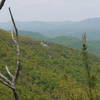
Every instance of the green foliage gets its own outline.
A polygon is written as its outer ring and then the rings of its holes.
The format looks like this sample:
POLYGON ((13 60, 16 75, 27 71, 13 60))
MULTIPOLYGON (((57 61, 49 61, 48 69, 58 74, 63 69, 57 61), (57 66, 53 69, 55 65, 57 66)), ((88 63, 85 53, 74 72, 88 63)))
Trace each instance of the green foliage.
MULTIPOLYGON (((81 47, 81 40, 78 38, 77 38, 70 36, 59 36, 54 38, 48 39, 46 40, 48 41, 62 45, 74 48, 80 49, 81 47)), ((98 56, 99 55, 100 57, 100 40, 89 40, 88 42, 88 46, 89 52, 96 54, 98 56)))
MULTIPOLYGON (((19 93, 20 99, 21 100, 89 100, 88 94, 87 83, 86 84, 87 79, 86 70, 85 72, 82 56, 82 52, 78 50, 51 43, 48 43, 48 48, 41 45, 40 41, 34 40, 24 37, 20 37, 20 41, 21 55, 22 68, 18 82, 17 87, 19 93)), ((16 56, 15 46, 12 41, 11 38, 10 34, 2 30, 0 30, 0 59, 1 57, 0 64, 0 71, 7 76, 7 74, 5 71, 5 65, 8 65, 9 69, 13 72, 13 70, 15 70, 16 63, 16 59, 15 54, 16 56)), ((94 76, 96 72, 96 80, 97 84, 96 87, 96 91, 93 87, 92 91, 94 94, 94 98, 99 98, 98 100, 100 99, 100 94, 99 90, 100 86, 99 82, 100 74, 100 69, 99 65, 100 58, 95 56, 91 54, 88 55, 90 61, 89 65, 92 65, 91 70, 91 76, 92 74, 91 80, 95 80, 94 76)), ((6 87, 1 84, 0 85, 0 100, 13 100, 12 92, 6 87)), ((91 84, 94 86, 95 82, 91 84)), ((94 82, 96 81, 91 81, 94 82)))

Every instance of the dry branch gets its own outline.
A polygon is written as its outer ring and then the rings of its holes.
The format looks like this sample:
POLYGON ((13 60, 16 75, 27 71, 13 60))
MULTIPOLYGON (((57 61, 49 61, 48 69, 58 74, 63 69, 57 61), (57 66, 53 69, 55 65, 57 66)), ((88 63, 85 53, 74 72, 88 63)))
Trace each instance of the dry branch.
POLYGON ((9 70, 6 64, 6 70, 10 77, 13 78, 14 77, 9 70))
POLYGON ((18 30, 15 23, 12 12, 11 11, 10 7, 9 6, 9 10, 11 18, 15 31, 16 35, 16 40, 14 37, 14 33, 12 33, 12 39, 14 42, 16 46, 17 60, 17 68, 13 79, 13 83, 14 81, 15 83, 18 78, 20 69, 20 54, 19 41, 18 30))
POLYGON ((2 0, 0 3, 0 11, 4 5, 4 4, 6 0, 2 0))

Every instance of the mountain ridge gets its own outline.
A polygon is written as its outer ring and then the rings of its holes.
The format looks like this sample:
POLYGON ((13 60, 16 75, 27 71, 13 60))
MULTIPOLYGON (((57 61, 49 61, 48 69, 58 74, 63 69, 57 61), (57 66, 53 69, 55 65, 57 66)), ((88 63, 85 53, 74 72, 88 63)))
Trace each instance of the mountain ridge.
MULTIPOLYGON (((45 36, 52 37, 67 35, 72 36, 79 38, 80 38, 85 31, 86 33, 87 31, 89 40, 100 40, 99 34, 100 32, 100 27, 99 29, 100 23, 100 18, 90 18, 92 19, 88 19, 81 21, 76 21, 78 22, 71 21, 55 22, 44 22, 40 21, 39 23, 39 21, 25 22, 16 22, 17 25, 20 31, 21 30, 35 32, 41 33, 41 34, 45 36)), ((11 26, 11 23, 0 23, 0 28, 8 30, 10 30, 9 25, 11 26)))

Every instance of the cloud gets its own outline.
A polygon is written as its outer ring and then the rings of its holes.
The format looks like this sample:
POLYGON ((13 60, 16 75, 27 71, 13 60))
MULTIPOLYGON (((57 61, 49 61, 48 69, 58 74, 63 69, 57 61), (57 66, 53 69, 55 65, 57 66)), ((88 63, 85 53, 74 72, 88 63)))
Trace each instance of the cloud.
POLYGON ((100 15, 99 10, 100 8, 99 3, 100 5, 100 0, 7 0, 7 1, 4 7, 0 13, 0 21, 7 21, 9 20, 8 7, 11 6, 13 12, 16 20, 22 21, 27 20, 25 21, 32 20, 46 20, 50 21, 53 20, 57 21, 62 20, 81 20, 87 18, 95 17, 99 17, 100 15))

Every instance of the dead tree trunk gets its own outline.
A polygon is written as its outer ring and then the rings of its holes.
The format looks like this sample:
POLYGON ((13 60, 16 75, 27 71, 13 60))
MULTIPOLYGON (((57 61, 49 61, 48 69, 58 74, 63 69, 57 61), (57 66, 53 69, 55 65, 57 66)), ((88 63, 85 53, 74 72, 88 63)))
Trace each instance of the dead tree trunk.
POLYGON ((6 65, 6 70, 8 74, 10 77, 10 79, 7 78, 7 77, 0 73, 0 82, 12 90, 15 100, 19 100, 19 97, 17 92, 16 85, 17 79, 19 78, 20 66, 21 68, 20 59, 20 54, 19 41, 19 37, 18 32, 14 19, 10 8, 9 7, 9 11, 11 18, 14 28, 16 35, 15 33, 15 37, 14 38, 14 33, 12 33, 12 39, 16 46, 16 55, 17 59, 16 64, 16 70, 14 75, 10 72, 7 66, 6 65))

